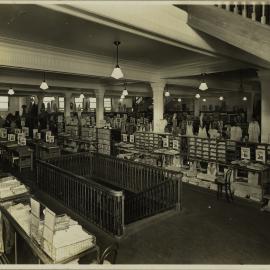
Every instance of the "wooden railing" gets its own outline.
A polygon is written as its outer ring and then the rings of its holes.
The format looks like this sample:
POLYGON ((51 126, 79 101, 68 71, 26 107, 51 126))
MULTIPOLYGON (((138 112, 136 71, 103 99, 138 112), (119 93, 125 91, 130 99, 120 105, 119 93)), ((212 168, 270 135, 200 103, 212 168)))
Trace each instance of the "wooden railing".
POLYGON ((246 18, 249 18, 262 24, 270 24, 270 7, 265 2, 261 1, 254 1, 254 4, 250 5, 251 4, 245 4, 245 2, 241 1, 235 1, 233 5, 228 2, 226 4, 222 4, 216 5, 218 7, 242 16, 246 18))
POLYGON ((107 232, 120 237, 124 231, 124 196, 122 191, 118 192, 107 188, 81 176, 75 174, 71 172, 55 166, 44 161, 37 160, 37 181, 39 188, 64 204, 64 205, 80 214, 107 232))
POLYGON ((182 189, 181 184, 181 179, 169 180, 164 182, 139 193, 125 200, 125 224, 128 224, 146 217, 155 215, 164 211, 175 207, 178 212, 181 208, 181 193, 182 189))

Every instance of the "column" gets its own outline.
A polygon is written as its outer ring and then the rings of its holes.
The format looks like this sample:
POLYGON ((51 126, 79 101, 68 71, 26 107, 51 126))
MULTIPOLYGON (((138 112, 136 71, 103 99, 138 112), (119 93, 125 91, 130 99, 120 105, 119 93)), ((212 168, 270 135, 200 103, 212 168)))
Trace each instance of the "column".
POLYGON ((157 82, 151 83, 151 85, 153 93, 153 131, 156 132, 164 132, 160 125, 160 121, 163 120, 164 108, 164 93, 165 81, 161 81, 157 82))
POLYGON ((71 113, 70 106, 72 94, 71 92, 67 92, 66 94, 65 92, 65 116, 68 117, 70 116, 70 111, 71 113))
POLYGON ((252 119, 253 113, 254 101, 254 97, 255 93, 253 92, 249 92, 247 96, 248 100, 247 101, 247 120, 249 123, 252 119))
POLYGON ((197 99, 197 97, 194 101, 194 115, 195 117, 199 117, 200 115, 200 99, 197 99))
POLYGON ((104 96, 105 90, 104 88, 100 88, 95 90, 96 100, 96 125, 99 129, 100 128, 104 126, 103 122, 104 120, 104 96))
POLYGON ((37 95, 38 107, 38 113, 40 113, 43 102, 44 94, 39 94, 41 95, 37 95))
POLYGON ((258 75, 260 79, 261 85, 261 142, 264 143, 270 143, 269 138, 270 140, 270 126, 269 122, 270 116, 270 71, 268 70, 266 71, 258 71, 258 75))

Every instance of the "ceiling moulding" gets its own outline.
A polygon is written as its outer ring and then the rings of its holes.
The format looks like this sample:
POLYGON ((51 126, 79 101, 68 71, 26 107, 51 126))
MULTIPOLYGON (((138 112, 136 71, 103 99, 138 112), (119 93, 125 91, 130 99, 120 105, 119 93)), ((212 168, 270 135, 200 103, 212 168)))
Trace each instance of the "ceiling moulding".
MULTIPOLYGON (((81 75, 104 77, 110 77, 110 75, 114 65, 114 59, 100 56, 54 47, 43 46, 39 44, 30 42, 8 39, 4 38, 0 38, 0 62, 2 66, 22 68, 34 70, 69 73, 81 75)), ((125 77, 126 79, 146 81, 155 74, 156 67, 143 64, 140 64, 120 59, 122 68, 125 72, 125 77)))
POLYGON ((209 59, 209 61, 199 62, 196 61, 185 64, 175 65, 176 66, 167 67, 166 69, 160 70, 160 78, 166 79, 183 77, 199 75, 203 73, 215 73, 220 72, 237 70, 243 68, 247 68, 251 67, 250 65, 246 65, 242 63, 239 62, 229 61, 225 59, 217 59, 213 60, 209 59))

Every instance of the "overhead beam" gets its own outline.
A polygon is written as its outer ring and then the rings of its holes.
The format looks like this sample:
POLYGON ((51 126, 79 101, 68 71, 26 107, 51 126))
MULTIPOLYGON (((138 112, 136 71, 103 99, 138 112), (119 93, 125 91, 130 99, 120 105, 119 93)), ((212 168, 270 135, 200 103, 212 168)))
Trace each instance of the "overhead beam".
POLYGON ((209 5, 203 5, 199 6, 195 5, 189 5, 187 9, 188 11, 188 25, 194 28, 217 38, 242 50, 250 54, 250 58, 258 64, 268 68, 270 67, 270 30, 268 26, 255 22, 248 18, 244 18, 241 16, 217 7, 209 5))

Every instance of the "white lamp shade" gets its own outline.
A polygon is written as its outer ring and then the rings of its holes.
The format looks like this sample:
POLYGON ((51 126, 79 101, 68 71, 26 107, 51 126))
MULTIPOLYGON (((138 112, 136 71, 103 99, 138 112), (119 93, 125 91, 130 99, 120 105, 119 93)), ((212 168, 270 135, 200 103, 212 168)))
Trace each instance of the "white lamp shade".
POLYGON ((206 99, 204 97, 203 102, 206 102, 206 99))
POLYGON ((80 94, 80 99, 84 99, 85 95, 84 97, 84 94, 80 94))
POLYGON ((245 95, 243 98, 243 101, 247 101, 247 97, 245 95))
POLYGON ((221 95, 219 98, 220 101, 223 101, 224 99, 223 95, 222 97, 221 95))
POLYGON ((167 90, 165 93, 165 97, 169 97, 170 96, 170 92, 167 90))
POLYGON ((14 92, 13 88, 10 88, 8 91, 9 96, 10 95, 14 95, 15 92, 14 92))
POLYGON ((124 77, 124 76, 121 69, 120 69, 119 65, 116 65, 112 72, 111 77, 116 78, 114 79, 119 79, 124 77))
POLYGON ((198 100, 200 98, 200 94, 197 93, 195 96, 198 100))
POLYGON ((178 102, 181 102, 183 100, 180 98, 178 98, 178 102))
POLYGON ((208 89, 208 87, 206 83, 205 82, 201 82, 200 86, 199 87, 200 90, 204 91, 208 89))
POLYGON ((122 93, 121 98, 122 99, 126 98, 125 97, 122 93))
POLYGON ((128 93, 127 89, 124 89, 123 91, 123 95, 126 96, 128 95, 128 93))
POLYGON ((47 81, 43 81, 40 86, 41 89, 43 90, 47 90, 49 88, 47 83, 45 82, 47 81))

